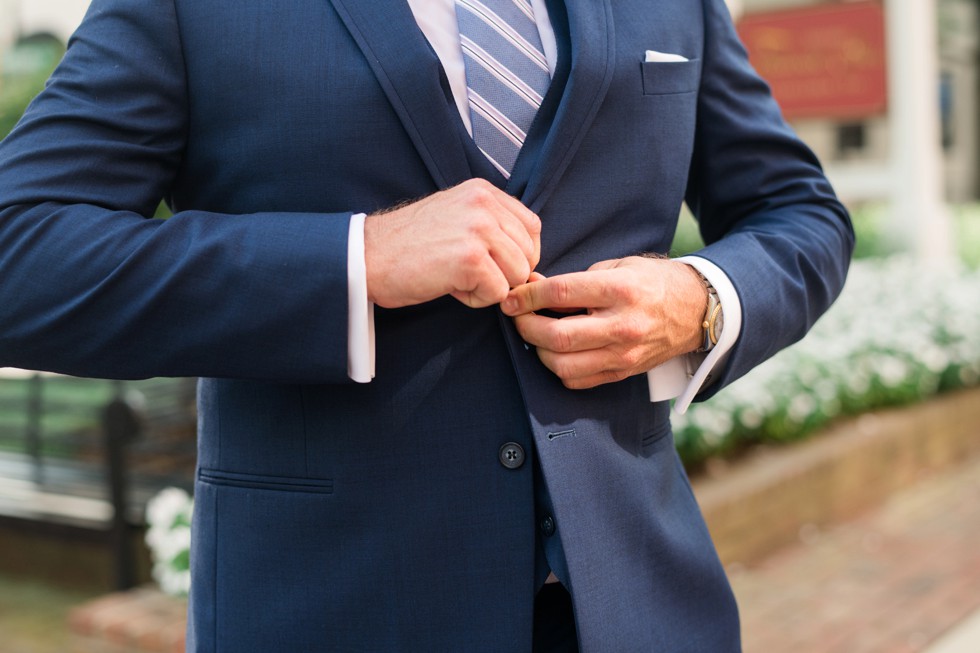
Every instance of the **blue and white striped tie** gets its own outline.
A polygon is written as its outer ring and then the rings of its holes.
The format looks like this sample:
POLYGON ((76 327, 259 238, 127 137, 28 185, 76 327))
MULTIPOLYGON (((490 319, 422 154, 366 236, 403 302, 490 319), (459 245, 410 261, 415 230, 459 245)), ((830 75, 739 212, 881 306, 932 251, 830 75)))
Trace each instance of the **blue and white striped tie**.
POLYGON ((474 142, 504 177, 508 178, 550 82, 548 67, 530 0, 456 0, 456 12, 464 61, 474 142))

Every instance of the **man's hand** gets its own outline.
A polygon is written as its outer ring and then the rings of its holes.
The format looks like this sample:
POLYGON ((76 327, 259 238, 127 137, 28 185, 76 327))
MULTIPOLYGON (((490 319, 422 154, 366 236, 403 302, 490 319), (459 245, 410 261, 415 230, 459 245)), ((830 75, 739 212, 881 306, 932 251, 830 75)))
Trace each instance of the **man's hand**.
POLYGON ((673 357, 695 351, 701 344, 701 325, 707 305, 707 291, 692 267, 674 260, 639 257, 598 262, 587 271, 534 280, 511 290, 501 309, 514 318, 517 329, 526 342, 536 346, 541 361, 560 378, 567 388, 585 389, 645 372, 673 357), (533 312, 547 309, 563 312, 575 308, 586 313, 557 318, 538 315, 533 312))
POLYGON ((364 228, 368 296, 371 301, 381 306, 392 308, 422 303, 448 294, 471 307, 486 307, 501 302, 511 288, 526 282, 540 258, 540 219, 517 200, 483 180, 475 179, 390 211, 367 216, 364 228))

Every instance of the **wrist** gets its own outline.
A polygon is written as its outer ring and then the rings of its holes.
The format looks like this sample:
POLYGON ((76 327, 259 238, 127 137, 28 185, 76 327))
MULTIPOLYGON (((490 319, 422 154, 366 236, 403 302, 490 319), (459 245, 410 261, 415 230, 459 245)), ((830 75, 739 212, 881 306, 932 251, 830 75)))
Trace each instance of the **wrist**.
POLYGON ((696 268, 685 263, 687 269, 690 288, 690 297, 694 298, 689 305, 690 307, 685 316, 684 323, 687 327, 688 336, 685 342, 685 353, 697 353, 705 351, 703 348, 705 343, 705 329, 704 324, 711 307, 711 297, 714 290, 696 268))
POLYGON ((388 257, 381 245, 384 241, 384 231, 386 216, 384 212, 367 215, 364 220, 364 249, 365 273, 368 301, 384 307, 388 303, 386 295, 383 289, 383 281, 387 276, 388 257))

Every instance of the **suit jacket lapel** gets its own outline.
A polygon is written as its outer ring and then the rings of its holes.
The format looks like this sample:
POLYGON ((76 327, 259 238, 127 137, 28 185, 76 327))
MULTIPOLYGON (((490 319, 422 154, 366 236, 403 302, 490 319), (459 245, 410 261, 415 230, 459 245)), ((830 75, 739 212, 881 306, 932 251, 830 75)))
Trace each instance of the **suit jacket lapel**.
MULTIPOLYGON (((459 118, 440 63, 418 27, 406 1, 383 2, 366 0, 330 0, 371 66, 379 82, 438 186, 444 189, 473 176, 474 171, 467 160, 463 130, 454 128, 459 118)), ((540 153, 528 162, 527 170, 516 169, 508 188, 519 195, 532 210, 540 210, 578 149, 605 96, 614 71, 614 34, 610 0, 563 0, 567 15, 571 73, 565 86, 554 119, 540 146, 540 153)), ((549 12, 561 11, 561 0, 549 0, 549 12)))
MULTIPOLYGON (((526 188, 522 194, 523 202, 537 212, 553 191, 595 117, 608 89, 614 70, 614 33, 610 0, 564 0, 567 11, 570 47, 570 73, 553 122, 542 145, 540 157, 529 172, 526 188)), ((555 2, 549 2, 549 12, 554 13, 555 2)), ((512 180, 515 184, 521 183, 516 173, 512 180)))
POLYGON ((459 119, 442 67, 418 27, 408 3, 403 0, 390 2, 363 0, 331 0, 337 12, 366 58, 438 187, 444 188, 460 183, 472 175, 459 134, 453 126, 459 119))

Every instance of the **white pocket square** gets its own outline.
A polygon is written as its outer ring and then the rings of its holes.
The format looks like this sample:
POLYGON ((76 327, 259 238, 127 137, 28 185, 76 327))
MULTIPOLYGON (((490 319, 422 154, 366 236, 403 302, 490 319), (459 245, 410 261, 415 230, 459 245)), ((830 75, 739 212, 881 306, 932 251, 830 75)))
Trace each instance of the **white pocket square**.
POLYGON ((654 50, 646 50, 645 55, 645 62, 683 62, 690 61, 686 57, 676 54, 659 52, 654 50))

